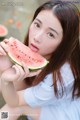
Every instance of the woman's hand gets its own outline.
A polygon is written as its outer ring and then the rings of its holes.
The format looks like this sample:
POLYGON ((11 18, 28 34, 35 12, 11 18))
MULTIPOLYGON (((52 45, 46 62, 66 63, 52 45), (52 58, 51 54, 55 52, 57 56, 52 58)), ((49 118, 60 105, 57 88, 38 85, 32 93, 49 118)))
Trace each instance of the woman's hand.
MULTIPOLYGON (((7 51, 7 47, 5 52, 5 50, 4 50, 0 42, 0 74, 2 74, 2 72, 3 72, 12 66, 13 64, 9 58, 6 53, 7 51)), ((7 39, 6 39, 2 42, 7 41, 7 39)))
POLYGON ((1 81, 2 79, 5 83, 12 82, 17 81, 15 82, 23 80, 27 77, 31 77, 37 75, 42 71, 40 70, 39 70, 35 72, 30 72, 27 66, 23 63, 21 64, 23 64, 23 68, 20 66, 16 64, 11 67, 13 68, 10 68, 4 71, 1 76, 1 81))
POLYGON ((3 43, 10 41, 8 39, 4 39, 1 43, 0 41, 0 55, 6 55, 6 54, 8 51, 8 47, 6 46, 3 46, 3 43), (5 51, 3 48, 5 47, 5 51))

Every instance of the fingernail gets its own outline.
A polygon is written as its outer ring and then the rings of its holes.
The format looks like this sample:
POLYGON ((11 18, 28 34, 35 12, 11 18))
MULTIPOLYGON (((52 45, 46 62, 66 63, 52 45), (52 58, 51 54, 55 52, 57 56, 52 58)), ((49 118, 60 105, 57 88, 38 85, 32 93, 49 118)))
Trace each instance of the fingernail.
POLYGON ((12 68, 15 68, 15 65, 13 65, 12 68))

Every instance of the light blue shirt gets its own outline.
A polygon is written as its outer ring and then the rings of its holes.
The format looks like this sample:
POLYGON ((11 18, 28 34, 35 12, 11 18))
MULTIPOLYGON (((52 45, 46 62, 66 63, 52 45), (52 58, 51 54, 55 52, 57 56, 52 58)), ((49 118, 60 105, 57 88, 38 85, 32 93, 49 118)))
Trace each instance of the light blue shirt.
POLYGON ((75 99, 76 100, 72 100, 72 90, 74 82, 74 77, 69 64, 67 63, 65 63, 61 68, 60 70, 62 78, 63 78, 63 82, 64 86, 63 88, 64 92, 63 97, 61 97, 62 89, 61 90, 61 86, 58 79, 57 84, 59 94, 59 98, 56 97, 54 91, 52 84, 53 84, 53 78, 52 73, 47 75, 43 81, 42 81, 37 85, 33 87, 27 88, 24 92, 24 98, 27 104, 28 104, 32 107, 41 107, 42 109, 41 113, 40 120, 50 120, 48 119, 53 120, 80 120, 80 106, 77 104, 80 103, 80 101, 79 99, 77 103, 77 100, 75 99), (78 114, 79 112, 79 116, 78 114), (46 117, 45 115, 46 113, 46 117))

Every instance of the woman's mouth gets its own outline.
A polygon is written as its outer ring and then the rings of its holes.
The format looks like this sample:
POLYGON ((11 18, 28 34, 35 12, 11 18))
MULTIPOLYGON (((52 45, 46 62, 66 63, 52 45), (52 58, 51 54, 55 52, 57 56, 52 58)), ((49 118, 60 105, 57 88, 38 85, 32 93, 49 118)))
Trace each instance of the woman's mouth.
POLYGON ((31 43, 30 48, 32 51, 37 52, 38 52, 39 48, 35 46, 35 45, 31 43))

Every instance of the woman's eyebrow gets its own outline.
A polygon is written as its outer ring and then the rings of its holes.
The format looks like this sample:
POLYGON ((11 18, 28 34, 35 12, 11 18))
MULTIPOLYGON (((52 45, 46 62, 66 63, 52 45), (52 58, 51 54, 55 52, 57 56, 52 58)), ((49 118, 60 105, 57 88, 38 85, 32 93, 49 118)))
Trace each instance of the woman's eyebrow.
POLYGON ((38 18, 34 19, 36 20, 42 24, 42 23, 38 18))
POLYGON ((49 28, 49 29, 56 33, 58 35, 59 35, 58 32, 54 29, 50 27, 49 28))

